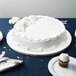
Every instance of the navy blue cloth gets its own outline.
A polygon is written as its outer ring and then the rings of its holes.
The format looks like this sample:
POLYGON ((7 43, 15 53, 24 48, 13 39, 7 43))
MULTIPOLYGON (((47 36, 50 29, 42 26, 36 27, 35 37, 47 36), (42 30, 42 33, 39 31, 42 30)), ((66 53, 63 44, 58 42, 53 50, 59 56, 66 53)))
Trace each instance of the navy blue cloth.
MULTIPOLYGON (((6 41, 6 36, 10 29, 11 30, 13 27, 13 25, 10 25, 8 22, 9 18, 0 18, 0 32, 1 30, 4 36, 3 40, 0 42, 0 55, 2 51, 6 51, 6 52, 5 56, 8 57, 16 59, 19 57, 19 59, 23 59, 24 63, 23 61, 23 64, 17 67, 2 73, 0 73, 0 76, 53 76, 49 73, 48 68, 48 63, 50 60, 51 59, 54 57, 59 55, 60 53, 57 54, 52 56, 42 57, 38 57, 25 55, 18 53, 11 49, 8 45, 6 41)), ((57 18, 62 21, 67 20, 68 21, 66 25, 65 26, 70 33, 71 33, 72 37, 72 42, 70 46, 65 50, 63 52, 67 53, 71 56, 75 57, 76 59, 76 48, 75 43, 76 45, 76 39, 74 35, 74 34, 76 27, 76 18, 57 18)))

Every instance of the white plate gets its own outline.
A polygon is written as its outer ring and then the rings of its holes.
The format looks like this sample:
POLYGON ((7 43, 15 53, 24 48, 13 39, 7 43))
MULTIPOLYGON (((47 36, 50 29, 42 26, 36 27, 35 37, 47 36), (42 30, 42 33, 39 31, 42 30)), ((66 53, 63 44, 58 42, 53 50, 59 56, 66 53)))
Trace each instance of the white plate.
POLYGON ((58 61, 58 57, 54 57, 56 58, 51 59, 48 64, 48 69, 50 73, 54 76, 76 76, 76 58, 70 57, 70 61, 68 67, 67 68, 63 68, 59 66, 58 61))
MULTIPOLYGON (((49 50, 50 49, 43 51, 33 51, 29 50, 29 51, 25 49, 24 49, 18 45, 20 45, 21 44, 17 44, 14 40, 12 36, 12 30, 8 32, 7 37, 7 42, 10 47, 14 50, 20 53, 25 54, 33 55, 38 56, 46 56, 55 54, 62 51, 63 50, 69 46, 72 40, 72 38, 69 32, 66 30, 64 37, 63 36, 60 40, 59 38, 59 41, 56 41, 56 42, 54 40, 54 44, 57 44, 55 43, 57 42, 57 43, 60 42, 59 45, 57 45, 51 49, 49 50), (65 40, 64 38, 65 36, 65 40), (62 39, 62 40, 61 41, 61 39, 62 39)), ((52 42, 51 44, 53 44, 52 42)))

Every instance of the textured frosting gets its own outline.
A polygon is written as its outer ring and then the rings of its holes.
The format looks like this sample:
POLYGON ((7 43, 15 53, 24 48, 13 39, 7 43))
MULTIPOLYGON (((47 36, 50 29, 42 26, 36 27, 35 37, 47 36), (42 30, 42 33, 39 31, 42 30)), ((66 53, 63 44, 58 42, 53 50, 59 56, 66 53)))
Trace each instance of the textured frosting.
MULTIPOLYGON (((66 37, 65 32, 63 33, 58 37, 53 40, 51 40, 44 42, 38 42, 30 41, 24 38, 22 38, 15 34, 15 32, 13 32, 12 35, 13 38, 16 43, 20 44, 20 46, 26 48, 28 50, 29 49, 33 50, 37 50, 37 49, 42 51, 42 50, 46 51, 43 49, 50 49, 48 50, 55 48, 53 47, 57 47, 57 45, 59 45, 60 43, 60 45, 65 43, 63 40, 66 40, 66 37), (63 41, 63 43, 61 42, 63 41)), ((13 31, 13 30, 12 29, 12 31, 13 31)))
POLYGON ((40 51, 44 51, 50 49, 48 50, 55 48, 53 47, 57 47, 55 46, 60 44, 63 39, 66 39, 64 36, 66 30, 64 24, 60 21, 57 19, 50 17, 46 16, 34 15, 30 15, 32 16, 25 17, 20 20, 15 24, 13 29, 11 30, 13 31, 12 36, 14 40, 17 44, 20 44, 19 48, 20 47, 21 47, 25 49, 30 50, 28 49, 35 51, 33 50, 37 51, 36 50, 40 51), (60 40, 61 38, 61 42, 60 40), (57 44, 56 42, 57 40, 57 44))
POLYGON ((9 24, 14 24, 20 20, 20 18, 16 17, 11 17, 13 18, 9 20, 9 24))
POLYGON ((47 41, 55 38, 59 36, 65 31, 65 27, 63 23, 60 21, 54 18, 46 16, 41 16, 37 15, 39 16, 33 16, 25 17, 18 22, 14 25, 14 29, 17 35, 21 36, 21 37, 26 39, 26 38, 31 41, 47 41))
POLYGON ((62 53, 61 55, 60 53, 59 59, 64 62, 68 62, 69 60, 69 55, 64 53, 62 53))

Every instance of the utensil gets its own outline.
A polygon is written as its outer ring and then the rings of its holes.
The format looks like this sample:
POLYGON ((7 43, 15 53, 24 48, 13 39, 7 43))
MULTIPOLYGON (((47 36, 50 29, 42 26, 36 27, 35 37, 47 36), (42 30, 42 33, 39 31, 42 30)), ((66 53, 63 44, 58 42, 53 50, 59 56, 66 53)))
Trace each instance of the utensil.
POLYGON ((76 29, 75 31, 75 38, 76 36, 76 29))
POLYGON ((0 72, 7 71, 7 70, 19 65, 20 64, 24 61, 23 60, 13 59, 11 59, 7 57, 2 57, 4 58, 0 58, 0 72))
POLYGON ((61 22, 64 24, 67 24, 67 20, 65 20, 61 22))
POLYGON ((2 54, 0 56, 0 72, 2 72, 12 68, 16 66, 17 66, 23 62, 23 60, 13 59, 11 59, 7 57, 2 57, 5 55, 5 51, 2 51, 2 54))

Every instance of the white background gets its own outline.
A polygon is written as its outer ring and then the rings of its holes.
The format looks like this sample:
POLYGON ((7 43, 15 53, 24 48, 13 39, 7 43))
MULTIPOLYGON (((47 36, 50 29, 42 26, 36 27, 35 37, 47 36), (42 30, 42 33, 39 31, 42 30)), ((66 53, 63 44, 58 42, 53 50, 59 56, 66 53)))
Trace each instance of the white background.
POLYGON ((22 17, 30 15, 36 15, 37 14, 42 15, 46 15, 59 18, 61 17, 64 18, 62 17, 67 18, 76 18, 76 0, 0 0, 0 18, 4 18, 2 17, 6 18, 9 17, 7 18, 15 16, 22 17))

